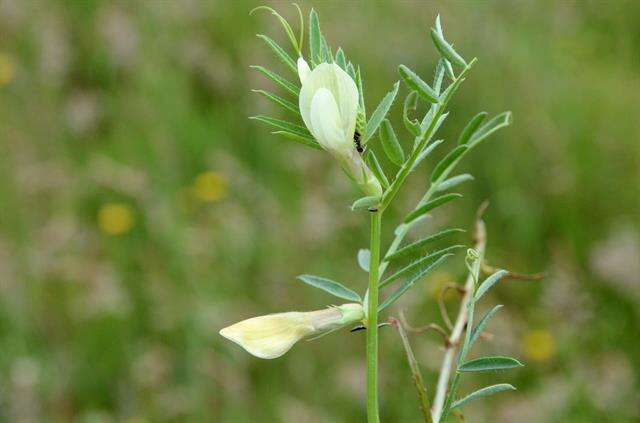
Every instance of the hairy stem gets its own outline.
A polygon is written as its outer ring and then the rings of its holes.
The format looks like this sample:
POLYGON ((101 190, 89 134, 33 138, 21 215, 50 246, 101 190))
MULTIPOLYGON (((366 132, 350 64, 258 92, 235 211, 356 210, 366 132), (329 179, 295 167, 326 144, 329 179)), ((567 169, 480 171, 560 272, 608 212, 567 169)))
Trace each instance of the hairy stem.
POLYGON ((382 211, 379 211, 371 213, 370 260, 369 283, 368 293, 367 332, 367 346, 366 350, 367 366, 367 415, 369 423, 379 423, 378 398, 378 296, 379 273, 382 211))
MULTIPOLYGON (((457 318, 450 336, 445 348, 445 354, 441 366, 435 394, 432 415, 433 422, 439 423, 445 419, 454 396, 454 392, 457 387, 459 376, 457 372, 454 374, 449 396, 447 397, 447 389, 450 378, 456 351, 462 339, 462 335, 469 321, 469 312, 473 312, 468 307, 471 298, 474 293, 474 288, 480 268, 480 264, 483 258, 486 242, 486 233, 484 224, 482 220, 477 219, 474 237, 475 239, 474 247, 479 256, 478 260, 473 270, 467 277, 464 288, 465 292, 461 302, 457 318), (445 405, 445 397, 447 400, 445 405)), ((463 352, 461 351, 458 362, 463 359, 463 352)), ((471 328, 467 328, 467 333, 470 333, 471 328)))

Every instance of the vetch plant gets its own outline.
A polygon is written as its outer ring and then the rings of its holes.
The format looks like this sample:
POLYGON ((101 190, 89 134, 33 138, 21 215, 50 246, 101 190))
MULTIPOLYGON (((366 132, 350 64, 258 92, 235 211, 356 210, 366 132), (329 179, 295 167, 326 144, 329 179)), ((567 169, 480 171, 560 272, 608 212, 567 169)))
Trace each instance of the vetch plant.
MULTIPOLYGON (((476 59, 467 60, 446 40, 438 17, 429 35, 440 57, 431 84, 404 64, 398 67, 399 76, 408 90, 403 103, 402 123, 411 141, 406 143, 387 117, 400 91, 400 82, 395 83, 369 115, 365 106, 364 83, 360 67, 348 59, 342 48, 333 51, 321 31, 317 13, 312 9, 309 18, 309 46, 307 54, 303 54, 304 26, 301 9, 296 5, 300 20, 300 28, 297 36, 288 22, 270 7, 262 6, 255 9, 269 11, 279 20, 296 54, 292 56, 272 38, 262 34, 258 36, 293 75, 285 77, 262 66, 252 66, 283 90, 283 95, 263 90, 254 90, 293 116, 290 121, 262 115, 252 118, 273 128, 273 133, 313 149, 328 152, 364 195, 351 205, 352 211, 369 214, 370 223, 370 247, 357 252, 357 263, 368 275, 368 284, 362 296, 343 284, 327 278, 310 275, 299 276, 299 281, 350 302, 345 304, 311 312, 286 312, 251 318, 221 329, 220 334, 238 344, 256 357, 271 359, 283 356, 299 339, 319 337, 347 326, 366 329, 367 414, 369 422, 378 422, 378 333, 380 316, 415 284, 461 249, 462 245, 433 246, 463 231, 457 228, 446 228, 423 236, 411 243, 404 243, 404 238, 437 208, 463 196, 450 190, 474 179, 470 174, 452 175, 461 160, 496 131, 511 124, 511 112, 505 112, 487 120, 488 114, 482 111, 471 119, 451 148, 433 168, 423 196, 395 227, 393 240, 383 253, 381 242, 383 217, 412 172, 430 155, 446 143, 435 135, 447 117, 449 103, 476 63, 476 59), (386 175, 374 149, 376 139, 390 164, 397 168, 394 175, 386 175), (424 108, 424 113, 418 118, 415 114, 424 108), (382 302, 378 295, 385 292, 382 302)), ((428 327, 441 333, 445 340, 445 353, 432 404, 409 343, 406 322, 390 317, 388 322, 399 330, 417 389, 425 421, 441 422, 471 400, 513 388, 506 384, 493 385, 461 398, 457 396, 459 380, 463 373, 518 367, 521 362, 507 357, 467 358, 471 345, 480 338, 487 322, 499 307, 493 309, 474 327, 474 305, 492 285, 509 273, 499 270, 480 283, 480 272, 489 268, 483 260, 485 244, 484 227, 480 219, 476 226, 474 247, 467 250, 466 260, 469 276, 464 287, 457 286, 463 297, 455 325, 450 320, 441 301, 440 306, 447 330, 434 323, 428 327)))

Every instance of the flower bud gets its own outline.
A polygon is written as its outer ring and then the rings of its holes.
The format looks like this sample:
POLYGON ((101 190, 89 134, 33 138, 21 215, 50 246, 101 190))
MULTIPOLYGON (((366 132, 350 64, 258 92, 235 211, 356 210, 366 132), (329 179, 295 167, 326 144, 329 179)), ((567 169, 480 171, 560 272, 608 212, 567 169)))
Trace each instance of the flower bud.
POLYGON ((251 354, 259 358, 270 359, 280 357, 285 353, 298 341, 308 336, 321 334, 360 321, 364 318, 364 311, 361 304, 349 303, 338 306, 332 306, 325 309, 308 312, 289 312, 272 314, 248 319, 222 329, 219 333, 224 337, 238 344, 251 354))
POLYGON ((364 162, 355 147, 354 140, 359 94, 355 83, 351 77, 335 63, 322 63, 309 72, 308 65, 301 57, 298 61, 298 71, 302 84, 299 99, 299 107, 304 123, 320 145, 337 159, 348 176, 369 196, 379 196, 383 193, 379 182, 364 162))

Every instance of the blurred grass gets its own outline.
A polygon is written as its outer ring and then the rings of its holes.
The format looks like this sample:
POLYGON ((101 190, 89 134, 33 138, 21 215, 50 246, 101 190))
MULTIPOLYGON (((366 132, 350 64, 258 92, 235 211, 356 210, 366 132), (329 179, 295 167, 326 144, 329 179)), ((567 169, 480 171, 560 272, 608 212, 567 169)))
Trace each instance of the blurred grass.
MULTIPOLYGON (((347 211, 355 192, 328 157, 275 138, 247 116, 274 109, 249 89, 271 86, 248 65, 278 66, 254 34, 261 31, 285 42, 277 24, 268 14, 247 15, 256 2, 137 2, 3 0, 0 4, 0 254, 0 417, 4 421, 150 422, 155 421, 363 421, 364 336, 342 333, 297 346, 286 358, 268 362, 256 360, 216 335, 220 327, 245 317, 282 310, 319 308, 332 300, 294 281, 304 271, 329 276, 363 289, 366 277, 355 264, 355 252, 367 244, 368 229, 359 215, 347 211)), ((463 190, 466 199, 436 215, 427 231, 447 223, 469 226, 482 199, 491 199, 487 217, 490 263, 523 272, 548 271, 543 283, 512 282, 495 289, 491 301, 507 305, 489 328, 497 337, 480 349, 516 354, 528 363, 523 370, 502 376, 520 390, 468 407, 469 421, 539 422, 636 421, 640 418, 640 343, 636 336, 640 315, 640 157, 638 103, 640 96, 640 4, 633 2, 544 2, 480 2, 314 3, 330 43, 341 46, 364 70, 368 108, 372 108, 397 78, 396 65, 402 62, 428 76, 437 58, 425 32, 440 12, 447 35, 466 56, 477 55, 481 61, 455 100, 442 134, 451 141, 476 111, 514 111, 515 122, 473 154, 462 167, 477 179, 463 190)), ((397 334, 382 330, 382 412, 384 421, 418 421, 419 411, 397 334)), ((434 298, 437 286, 464 276, 461 256, 451 266, 414 288, 417 295, 404 302, 415 325, 438 320, 434 298)), ((440 356, 436 337, 422 335, 411 338, 429 384, 433 385, 440 356)), ((431 162, 411 179, 396 208, 404 212, 420 194, 431 162)), ((497 378, 467 377, 465 390, 497 378)), ((285 1, 273 5, 294 21, 294 9, 285 1)))

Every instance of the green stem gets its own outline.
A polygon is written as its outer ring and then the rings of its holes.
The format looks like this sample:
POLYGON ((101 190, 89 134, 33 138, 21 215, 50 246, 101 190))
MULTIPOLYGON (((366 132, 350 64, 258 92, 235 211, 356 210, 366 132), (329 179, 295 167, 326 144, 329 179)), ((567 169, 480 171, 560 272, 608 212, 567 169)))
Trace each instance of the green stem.
POLYGON ((366 350, 367 364, 367 415, 369 423, 379 423, 378 398, 378 293, 379 273, 381 228, 382 212, 378 211, 371 214, 370 263, 368 297, 367 328, 367 346, 366 350))

